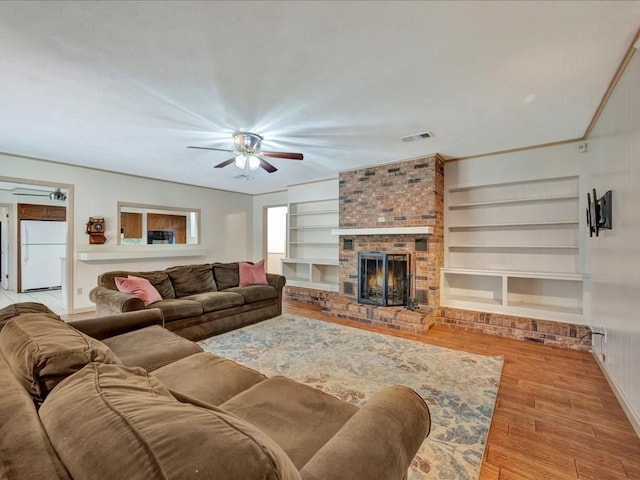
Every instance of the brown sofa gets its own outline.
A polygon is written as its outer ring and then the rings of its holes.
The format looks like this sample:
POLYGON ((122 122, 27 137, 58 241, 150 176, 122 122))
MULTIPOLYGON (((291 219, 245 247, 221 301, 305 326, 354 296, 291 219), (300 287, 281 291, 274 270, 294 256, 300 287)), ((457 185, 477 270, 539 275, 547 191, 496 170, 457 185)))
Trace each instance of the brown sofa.
POLYGON ((138 272, 126 271, 112 271, 99 275, 97 280, 98 284, 90 293, 90 299, 95 303, 98 316, 141 310, 147 308, 158 308, 162 310, 166 328, 188 339, 197 340, 280 315, 282 308, 282 291, 286 280, 284 276, 272 274, 266 274, 268 285, 254 285, 239 287, 239 262, 177 266, 159 271, 138 272), (130 275, 147 279, 156 289, 163 299, 146 307, 141 299, 133 295, 118 291, 115 282, 115 277, 126 277, 130 275))
POLYGON ((0 478, 9 480, 42 479, 210 479, 239 480, 264 479, 343 480, 402 479, 431 426, 428 407, 414 391, 402 386, 386 386, 361 409, 314 389, 283 377, 268 377, 229 360, 202 351, 198 345, 163 328, 162 312, 157 308, 66 323, 38 304, 19 304, 0 312, 0 478))

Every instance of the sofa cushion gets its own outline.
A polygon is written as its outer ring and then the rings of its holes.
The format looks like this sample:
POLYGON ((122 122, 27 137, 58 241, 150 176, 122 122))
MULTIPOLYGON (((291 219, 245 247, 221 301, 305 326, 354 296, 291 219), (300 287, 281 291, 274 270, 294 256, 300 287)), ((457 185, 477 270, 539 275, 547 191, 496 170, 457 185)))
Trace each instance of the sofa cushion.
POLYGON ((358 411, 358 407, 352 405, 311 387, 283 377, 276 376, 266 379, 220 405, 224 409, 247 421, 265 433, 280 445, 298 468, 302 468, 313 455, 340 430, 345 423, 358 411))
POLYGON ((224 290, 228 288, 239 286, 239 268, 238 263, 235 262, 231 263, 213 263, 213 269, 215 281, 219 290, 224 290))
POLYGON ((209 408, 178 402, 159 381, 140 369, 121 366, 91 363, 61 384, 47 399, 39 410, 42 423, 54 447, 73 478, 113 479, 120 478, 145 480, 158 478, 190 480, 195 479, 300 479, 299 474, 286 455, 271 439, 254 427, 214 407, 209 408))
POLYGON ((251 303, 263 300, 267 300, 277 298, 278 294, 277 289, 269 285, 253 285, 251 286, 227 288, 226 292, 233 292, 242 295, 245 303, 251 303))
POLYGON ((154 304, 153 307, 161 309, 164 317, 165 323, 184 318, 202 315, 203 311, 203 308, 201 303, 195 301, 182 298, 183 299, 164 299, 154 304))
POLYGON ((35 302, 21 302, 12 304, 0 309, 0 330, 7 321, 15 317, 24 313, 45 313, 53 315, 56 314, 43 304, 35 302))
POLYGON ((0 478, 4 480, 29 480, 38 479, 57 480, 61 479, 70 480, 69 476, 49 441, 48 437, 42 427, 33 399, 12 373, 4 358, 0 354, 0 478))
POLYGON ((141 299, 146 307, 155 302, 162 300, 162 298, 158 291, 153 286, 148 279, 129 275, 128 277, 115 277, 114 280, 117 288, 120 292, 132 294, 141 299))
POLYGON ((14 374, 28 392, 37 400, 43 400, 52 389, 62 380, 91 362, 118 363, 118 359, 108 347, 99 341, 87 336, 59 319, 56 315, 40 313, 30 313, 18 316, 7 322, 0 332, 0 350, 14 374))
POLYGON ((204 292, 217 291, 213 276, 212 267, 210 264, 202 264, 200 265, 179 266, 168 268, 166 271, 170 278, 175 292, 175 297, 179 298, 204 292))
POLYGON ((98 276, 98 285, 108 288, 112 290, 117 290, 115 283, 115 277, 126 277, 130 275, 147 279, 151 283, 161 296, 164 299, 168 299, 175 298, 175 294, 169 275, 164 271, 135 272, 129 271, 113 271, 104 273, 98 276))
POLYGON ((252 285, 267 285, 268 283, 264 267, 264 260, 261 260, 254 264, 247 262, 239 262, 239 285, 240 287, 252 285))
POLYGON ((196 343, 186 339, 158 325, 154 325, 103 339, 104 344, 108 346, 125 366, 141 367, 148 371, 153 370, 183 358, 202 351, 201 347, 196 343))
POLYGON ((204 314, 205 313, 243 305, 246 302, 242 294, 225 291, 226 292, 206 292, 188 296, 183 298, 187 300, 191 300, 200 303, 202 306, 204 314))
POLYGON ((267 378, 263 374, 225 358, 217 356, 207 352, 201 352, 169 364, 152 372, 168 389, 212 405, 219 405, 267 378))

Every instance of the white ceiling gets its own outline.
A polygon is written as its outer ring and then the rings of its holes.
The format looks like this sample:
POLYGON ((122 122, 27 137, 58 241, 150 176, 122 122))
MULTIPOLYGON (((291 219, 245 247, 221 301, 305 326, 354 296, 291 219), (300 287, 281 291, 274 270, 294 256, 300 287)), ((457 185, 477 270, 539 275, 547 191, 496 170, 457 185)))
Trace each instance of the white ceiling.
POLYGON ((375 1, 141 2, 91 1, 0 1, 0 152, 246 193, 280 191, 290 185, 334 177, 341 171, 436 153, 455 158, 582 137, 640 25, 640 1, 501 1, 497 2, 375 1), (188 149, 188 145, 232 148, 231 133, 244 129, 264 135, 263 149, 304 153, 304 161, 269 159, 279 170, 271 175, 259 169, 252 181, 234 179, 241 171, 232 165, 220 170, 211 167, 231 157, 229 153, 188 149), (398 137, 429 130, 433 138, 405 144, 398 137))

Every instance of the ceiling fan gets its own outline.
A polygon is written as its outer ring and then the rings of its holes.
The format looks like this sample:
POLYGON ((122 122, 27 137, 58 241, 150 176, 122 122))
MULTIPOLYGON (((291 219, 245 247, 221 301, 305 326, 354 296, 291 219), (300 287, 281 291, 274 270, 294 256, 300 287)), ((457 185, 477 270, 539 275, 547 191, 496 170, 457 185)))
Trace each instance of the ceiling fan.
POLYGON ((34 196, 47 197, 52 200, 63 201, 67 200, 67 195, 58 188, 52 192, 24 189, 19 190, 21 191, 16 191, 12 192, 12 195, 21 196, 34 196))
MULTIPOLYGON (((270 173, 277 171, 277 168, 266 161, 263 157, 268 157, 295 160, 303 160, 303 154, 299 153, 265 151, 261 151, 261 144, 263 137, 255 133, 239 131, 233 134, 235 149, 238 155, 218 164, 213 168, 222 168, 233 163, 241 169, 254 170, 260 167, 270 173)), ((233 150, 208 147, 188 146, 187 148, 233 152, 233 150)))

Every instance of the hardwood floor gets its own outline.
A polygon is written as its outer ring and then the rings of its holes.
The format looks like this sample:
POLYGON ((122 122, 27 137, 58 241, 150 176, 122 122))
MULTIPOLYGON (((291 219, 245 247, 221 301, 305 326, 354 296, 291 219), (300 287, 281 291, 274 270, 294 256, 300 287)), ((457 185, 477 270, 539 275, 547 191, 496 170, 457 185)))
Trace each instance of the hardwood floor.
MULTIPOLYGON (((497 400, 479 480, 568 479, 612 480, 623 479, 640 479, 640 441, 598 366, 591 354, 462 331, 436 325, 426 335, 404 334, 394 330, 393 334, 435 345, 481 354, 504 356, 504 365, 497 400)), ((282 308, 288 313, 364 328, 363 324, 336 319, 323 314, 318 306, 285 301, 282 308)), ((390 333, 387 329, 365 327, 365 329, 390 333)))

